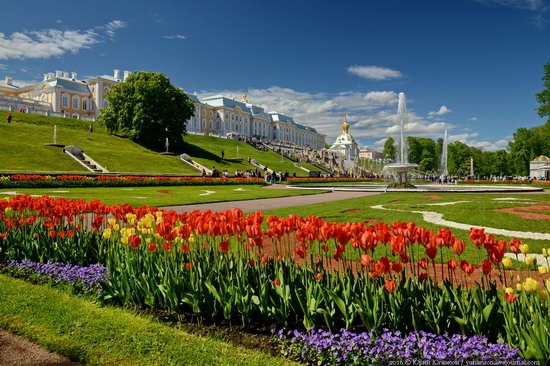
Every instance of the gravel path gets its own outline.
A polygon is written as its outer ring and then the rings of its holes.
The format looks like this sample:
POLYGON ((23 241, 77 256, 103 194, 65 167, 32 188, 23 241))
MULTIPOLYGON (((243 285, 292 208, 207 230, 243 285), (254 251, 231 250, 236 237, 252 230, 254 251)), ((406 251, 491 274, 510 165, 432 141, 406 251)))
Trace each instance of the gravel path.
MULTIPOLYGON (((171 206, 161 207, 164 209, 173 210, 177 212, 187 212, 195 210, 211 210, 215 212, 239 208, 244 212, 251 212, 261 210, 267 210, 312 204, 357 198, 379 194, 381 192, 363 192, 341 191, 322 193, 318 194, 286 197, 272 198, 251 200, 196 204, 189 205, 171 206)), ((278 185, 272 185, 260 189, 288 189, 286 186, 278 185)))
POLYGON ((21 337, 0 329, 0 365, 21 366, 35 366, 39 365, 44 366, 57 366, 80 365, 79 363, 70 361, 70 360, 55 353, 50 352, 44 348, 29 341, 21 337))

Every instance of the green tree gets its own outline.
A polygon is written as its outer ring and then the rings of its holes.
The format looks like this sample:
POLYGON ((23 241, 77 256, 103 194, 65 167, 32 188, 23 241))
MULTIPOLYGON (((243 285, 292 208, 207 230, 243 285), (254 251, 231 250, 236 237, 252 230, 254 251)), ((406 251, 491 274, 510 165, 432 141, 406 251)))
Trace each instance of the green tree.
POLYGON ((542 78, 544 82, 544 90, 536 94, 536 98, 539 104, 537 111, 540 117, 550 117, 550 63, 544 64, 544 74, 542 78))
POLYGON ((391 137, 387 137, 389 138, 385 141, 383 151, 383 155, 385 159, 389 159, 393 161, 395 161, 397 151, 395 145, 394 146, 395 140, 391 137))
POLYGON ((127 80, 112 87, 111 91, 107 94, 108 108, 101 112, 99 119, 110 133, 122 133, 135 142, 152 149, 160 151, 164 149, 166 138, 168 138, 170 148, 173 152, 181 149, 183 142, 182 136, 186 129, 186 122, 194 113, 194 104, 181 89, 174 87, 164 74, 156 72, 137 72, 129 76, 127 80))

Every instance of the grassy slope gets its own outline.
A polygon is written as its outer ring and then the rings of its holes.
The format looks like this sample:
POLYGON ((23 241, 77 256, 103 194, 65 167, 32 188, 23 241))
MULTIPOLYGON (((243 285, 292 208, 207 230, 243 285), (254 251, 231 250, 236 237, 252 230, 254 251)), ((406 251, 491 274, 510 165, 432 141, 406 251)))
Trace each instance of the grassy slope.
POLYGON ((95 124, 93 134, 87 133, 89 122, 66 118, 47 117, 21 113, 12 113, 14 118, 10 126, 5 122, 7 113, 0 110, 0 170, 76 171, 86 171, 79 164, 62 152, 61 148, 43 146, 44 143, 52 143, 53 126, 57 124, 57 143, 68 145, 74 144, 79 146, 91 157, 110 171, 115 172, 174 173, 185 175, 197 175, 197 171, 178 160, 177 156, 165 156, 144 148, 126 139, 107 134, 102 126, 95 124))
MULTIPOLYGON (((50 188, 30 189, 19 189, 15 191, 20 194, 59 196, 69 199, 98 199, 108 204, 121 204, 128 203, 135 206, 147 205, 152 206, 165 206, 243 200, 321 193, 317 191, 265 189, 258 185, 232 186, 178 186, 156 187, 142 187, 120 188, 116 187, 86 188, 72 188, 54 189, 50 188)), ((0 192, 0 198, 9 196, 4 195, 0 192)))
MULTIPOLYGON (((198 175, 197 171, 178 160, 177 156, 165 156, 144 148, 124 138, 108 134, 102 126, 95 124, 93 134, 87 133, 90 122, 67 118, 48 117, 12 112, 14 118, 12 124, 8 125, 6 121, 7 112, 0 110, 0 170, 72 171, 77 172, 86 172, 81 166, 62 152, 61 148, 43 146, 46 143, 52 143, 53 126, 57 124, 57 143, 68 145, 74 144, 79 146, 92 158, 112 172, 152 173, 169 173, 185 175, 198 175)), ((273 152, 262 152, 243 142, 209 136, 189 135, 185 137, 186 145, 185 152, 198 162, 208 167, 216 166, 220 172, 227 168, 231 175, 236 169, 245 170, 254 168, 248 161, 248 156, 276 171, 295 173, 299 176, 308 176, 306 172, 293 166, 292 162, 273 152), (225 159, 222 161, 220 156, 222 148, 225 152, 225 159)))
POLYGON ((193 135, 189 134, 184 139, 186 143, 185 152, 190 155, 193 159, 209 168, 214 166, 221 171, 227 169, 231 175, 237 169, 244 170, 255 169, 254 166, 248 163, 248 156, 273 170, 283 172, 288 171, 291 176, 294 172, 299 176, 307 176, 308 173, 293 166, 293 163, 289 159, 283 158, 278 154, 271 151, 267 152, 260 151, 249 145, 243 142, 231 139, 225 139, 212 136, 193 135), (224 150, 224 160, 221 160, 221 151, 224 150))
POLYGON ((51 288, 29 284, 0 274, 0 327, 24 336, 49 349, 84 363, 100 365, 211 365, 279 365, 292 363, 259 352, 228 344, 216 339, 196 336, 151 320, 120 308, 100 307, 86 300, 63 293, 51 288))
MULTIPOLYGON (((283 215, 294 214, 302 216, 316 215, 330 221, 342 222, 347 221, 372 222, 371 220, 383 221, 390 223, 398 221, 407 222, 415 222, 420 226, 438 230, 439 226, 427 223, 422 219, 422 215, 406 211, 414 210, 439 212, 444 214, 444 219, 469 224, 473 226, 500 228, 510 230, 542 232, 550 233, 550 226, 549 221, 528 219, 523 219, 511 214, 495 211, 499 208, 526 206, 524 202, 519 201, 510 203, 492 200, 496 198, 508 197, 529 199, 542 205, 550 205, 550 195, 540 194, 511 195, 501 194, 438 194, 442 199, 432 200, 433 194, 419 193, 401 193, 393 192, 373 196, 369 196, 357 199, 266 211, 264 215, 283 215), (429 204, 433 203, 468 201, 470 202, 446 206, 434 206, 429 204), (382 205, 387 208, 403 210, 403 212, 378 210, 370 207, 376 205, 382 205)), ((522 241, 529 244, 531 253, 542 253, 542 248, 550 247, 549 241, 533 240, 526 239, 522 241)), ((468 232, 456 229, 451 229, 455 235, 469 241, 468 232)), ((471 248, 466 254, 467 259, 477 261, 477 251, 471 248)), ((512 239, 501 236, 494 235, 498 239, 512 239)))

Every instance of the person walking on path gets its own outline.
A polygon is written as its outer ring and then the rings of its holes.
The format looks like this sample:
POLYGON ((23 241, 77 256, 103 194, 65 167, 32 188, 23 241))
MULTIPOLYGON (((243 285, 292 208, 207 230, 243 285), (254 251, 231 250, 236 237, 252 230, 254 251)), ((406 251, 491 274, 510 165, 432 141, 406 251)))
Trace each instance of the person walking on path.
POLYGON ((224 155, 225 155, 223 148, 221 151, 221 159, 223 160, 224 159, 224 155))
POLYGON ((11 124, 11 122, 13 118, 12 114, 10 112, 7 117, 7 120, 8 124, 11 124))

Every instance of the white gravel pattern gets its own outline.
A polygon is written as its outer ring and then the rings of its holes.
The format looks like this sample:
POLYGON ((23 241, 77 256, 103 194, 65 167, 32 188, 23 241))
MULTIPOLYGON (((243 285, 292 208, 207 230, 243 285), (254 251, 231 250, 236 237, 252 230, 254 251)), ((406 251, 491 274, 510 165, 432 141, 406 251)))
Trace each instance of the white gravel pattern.
MULTIPOLYGON (((416 213, 422 214, 424 221, 437 225, 469 231, 473 227, 480 227, 475 225, 460 223, 443 219, 443 214, 429 211, 420 211, 394 210, 386 208, 381 205, 377 205, 370 208, 377 209, 416 213)), ((509 237, 523 239, 546 240, 550 240, 550 233, 527 232, 493 228, 489 227, 484 227, 486 233, 490 234, 501 235, 509 237)))

